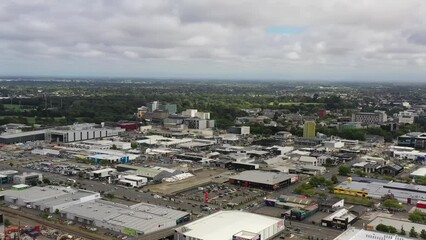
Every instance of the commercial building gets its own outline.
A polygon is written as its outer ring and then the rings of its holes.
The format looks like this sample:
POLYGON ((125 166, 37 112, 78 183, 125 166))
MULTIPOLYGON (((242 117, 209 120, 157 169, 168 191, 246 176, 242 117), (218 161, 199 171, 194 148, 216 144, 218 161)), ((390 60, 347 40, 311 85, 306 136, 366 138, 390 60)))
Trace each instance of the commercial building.
POLYGON ((18 171, 14 170, 3 170, 1 171, 0 172, 0 184, 9 184, 13 182, 13 176, 18 174, 18 171))
POLYGON ((375 112, 360 112, 352 114, 352 122, 359 122, 367 124, 378 124, 380 125, 386 122, 387 122, 387 115, 384 111, 380 111, 376 110, 375 112))
POLYGON ((95 139, 107 137, 117 136, 120 132, 124 132, 126 130, 119 128, 115 128, 105 127, 102 125, 93 124, 89 123, 83 124, 77 124, 49 129, 46 131, 46 135, 45 139, 49 142, 58 142, 65 143, 95 139))
POLYGON ((47 130, 35 130, 37 131, 32 131, 22 132, 10 134, 4 134, 0 135, 0 144, 9 144, 22 143, 36 141, 41 141, 45 140, 45 135, 47 130))
POLYGON ((339 194, 349 195, 363 197, 370 197, 376 199, 380 199, 390 194, 392 194, 394 198, 402 202, 410 204, 414 201, 426 199, 426 186, 411 184, 401 183, 390 181, 390 182, 381 180, 362 178, 360 178, 359 181, 345 181, 340 184, 334 188, 334 193, 339 194))
POLYGON ((275 218, 241 211, 220 211, 197 220, 175 229, 175 233, 174 240, 181 240, 195 239, 200 240, 233 240, 237 239, 242 240, 266 240, 271 239, 281 233, 284 229, 284 219, 275 218))
POLYGON ((306 138, 315 138, 316 134, 316 125, 315 121, 305 121, 303 129, 303 137, 306 138))
POLYGON ((398 146, 411 147, 418 149, 426 149, 426 133, 416 132, 411 132, 398 137, 398 146))
POLYGON ((175 227, 179 224, 189 221, 189 214, 185 212, 172 209, 160 206, 145 203, 141 203, 129 206, 122 204, 100 200, 97 200, 71 206, 61 211, 61 215, 73 221, 91 226, 101 227, 133 236, 147 234, 154 232, 163 230, 168 228, 175 227))
POLYGON ((57 209, 61 211, 68 207, 90 201, 100 198, 100 193, 85 190, 54 186, 39 187, 35 186, 21 190, 7 190, 0 192, 0 195, 3 196, 5 201, 13 204, 19 206, 24 206, 38 210, 53 213, 57 209))
POLYGON ((350 211, 344 208, 341 208, 321 220, 321 225, 325 227, 329 227, 342 229, 346 229, 351 225, 357 220, 357 216, 349 212, 350 211))
POLYGON ((179 174, 183 172, 177 170, 158 167, 142 167, 123 164, 119 164, 118 166, 117 164, 117 171, 120 172, 127 172, 138 176, 147 178, 149 180, 160 181, 164 178, 166 178, 174 176, 179 174))
POLYGON ((398 122, 398 123, 403 124, 413 124, 414 122, 415 114, 413 112, 407 111, 402 111, 397 114, 398 122))
POLYGON ((229 182, 233 184, 241 185, 247 187, 252 187, 271 190, 275 190, 289 185, 297 181, 299 176, 290 174, 273 172, 268 172, 256 170, 248 170, 232 176, 229 178, 229 182))
POLYGON ((349 228, 344 232, 334 239, 335 240, 413 240, 412 238, 404 237, 400 235, 396 234, 389 234, 380 232, 368 231, 363 229, 349 228))
POLYGON ((13 183, 16 184, 36 185, 38 184, 38 182, 43 180, 43 178, 42 174, 34 172, 30 173, 24 173, 20 175, 14 175, 13 178, 13 183))

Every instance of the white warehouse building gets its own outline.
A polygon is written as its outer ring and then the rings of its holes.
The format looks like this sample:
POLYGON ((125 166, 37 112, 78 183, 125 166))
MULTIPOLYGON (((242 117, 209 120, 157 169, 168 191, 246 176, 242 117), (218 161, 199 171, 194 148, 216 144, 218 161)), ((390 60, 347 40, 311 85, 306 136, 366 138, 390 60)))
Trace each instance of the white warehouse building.
POLYGON ((224 240, 231 240, 235 239, 248 240, 255 239, 266 240, 271 239, 276 236, 284 230, 284 219, 275 218, 241 211, 221 211, 202 218, 175 229, 175 234, 174 239, 177 240, 224 240))

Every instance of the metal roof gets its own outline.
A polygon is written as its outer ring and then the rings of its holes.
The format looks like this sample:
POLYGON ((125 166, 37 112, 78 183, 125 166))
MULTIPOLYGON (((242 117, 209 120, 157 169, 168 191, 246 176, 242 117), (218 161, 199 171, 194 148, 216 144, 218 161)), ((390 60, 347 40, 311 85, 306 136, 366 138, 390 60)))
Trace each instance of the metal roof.
POLYGON ((240 173, 240 174, 233 176, 229 177, 232 179, 242 181, 254 182, 262 184, 271 185, 277 184, 290 179, 295 175, 283 173, 270 172, 251 170, 253 171, 245 171, 240 173))

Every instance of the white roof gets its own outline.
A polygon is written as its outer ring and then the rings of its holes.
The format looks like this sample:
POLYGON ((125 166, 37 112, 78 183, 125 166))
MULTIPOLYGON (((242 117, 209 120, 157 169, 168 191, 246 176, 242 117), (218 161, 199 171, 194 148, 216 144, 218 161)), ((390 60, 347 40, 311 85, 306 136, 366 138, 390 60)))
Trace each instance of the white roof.
MULTIPOLYGON (((373 231, 369 231, 361 229, 350 228, 344 232, 334 239, 335 240, 385 240, 383 239, 390 240, 409 240, 413 238, 410 238, 405 237, 395 234, 389 234, 378 232, 373 231)), ((407 232, 410 230, 406 230, 407 232)))
POLYGON ((267 228, 283 220, 281 219, 240 211, 220 211, 195 221, 177 229, 178 232, 183 232, 188 237, 206 240, 231 240, 233 235, 238 233, 241 231, 246 231, 254 233, 258 233, 267 228))
POLYGON ((420 168, 414 171, 409 175, 414 176, 422 177, 426 176, 426 167, 421 167, 423 168, 420 168))
POLYGON ((97 174, 106 172, 110 172, 111 171, 116 172, 116 169, 110 168, 104 168, 106 169, 101 169, 92 171, 92 173, 97 174))

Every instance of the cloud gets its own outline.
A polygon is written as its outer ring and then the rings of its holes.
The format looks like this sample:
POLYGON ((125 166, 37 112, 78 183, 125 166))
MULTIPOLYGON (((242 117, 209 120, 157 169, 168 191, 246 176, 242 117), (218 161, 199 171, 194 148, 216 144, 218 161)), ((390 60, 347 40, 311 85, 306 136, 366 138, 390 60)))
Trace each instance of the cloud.
POLYGON ((406 70, 414 80, 421 80, 426 73, 424 66, 426 59, 426 33, 423 29, 426 22, 426 2, 422 0, 359 0, 301 0, 295 1, 259 0, 139 0, 75 0, 71 1, 47 0, 28 0, 22 1, 6 0, 0 2, 0 74, 38 74, 138 76, 174 77, 177 72, 182 76, 205 76, 265 78, 328 79, 365 79, 368 74, 384 80, 395 77, 395 65, 406 70), (85 70, 87 65, 91 66, 90 71, 85 70), (344 74, 339 74, 344 69, 344 74))

